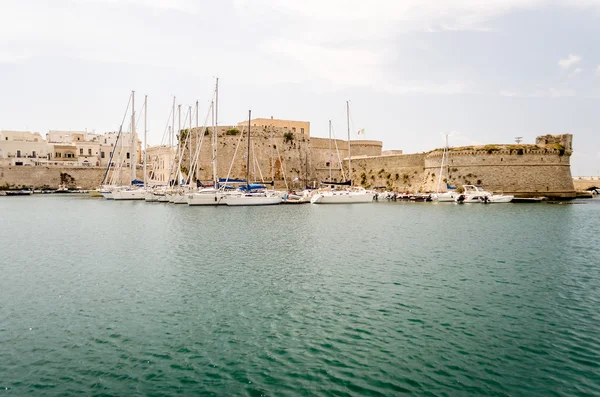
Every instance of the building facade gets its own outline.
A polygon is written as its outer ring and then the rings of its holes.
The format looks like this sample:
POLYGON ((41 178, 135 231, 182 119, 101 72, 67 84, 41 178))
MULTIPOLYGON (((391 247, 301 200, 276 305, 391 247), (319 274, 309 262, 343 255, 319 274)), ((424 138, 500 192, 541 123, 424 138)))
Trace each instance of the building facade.
POLYGON ((46 142, 39 133, 26 131, 14 131, 4 130, 0 132, 0 160, 3 164, 12 165, 18 165, 33 164, 37 161, 48 158, 48 148, 46 142))

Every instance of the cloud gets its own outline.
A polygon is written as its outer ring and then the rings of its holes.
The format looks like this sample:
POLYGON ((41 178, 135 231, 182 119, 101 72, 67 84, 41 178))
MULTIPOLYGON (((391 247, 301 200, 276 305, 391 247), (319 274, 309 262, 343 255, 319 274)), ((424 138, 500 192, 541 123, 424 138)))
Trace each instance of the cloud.
POLYGON ((558 62, 558 66, 563 69, 568 69, 572 66, 580 62, 582 58, 578 55, 570 54, 567 58, 559 60, 558 62))
POLYGON ((570 73, 568 77, 571 78, 575 77, 576 76, 582 72, 584 70, 581 68, 576 68, 570 73))

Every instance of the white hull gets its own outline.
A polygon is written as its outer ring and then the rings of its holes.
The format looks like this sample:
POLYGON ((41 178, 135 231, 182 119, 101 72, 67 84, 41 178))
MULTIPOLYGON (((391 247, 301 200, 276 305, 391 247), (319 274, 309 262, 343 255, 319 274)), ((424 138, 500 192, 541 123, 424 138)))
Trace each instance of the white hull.
POLYGON ((169 202, 169 196, 165 193, 159 193, 154 195, 156 196, 158 202, 167 203, 169 202))
POLYGON ((146 191, 143 189, 137 189, 133 190, 122 190, 114 191, 112 194, 112 198, 115 200, 144 200, 145 198, 146 191))
POLYGON ((148 191, 150 192, 146 192, 144 198, 146 202, 158 202, 158 196, 157 196, 152 192, 148 191))
POLYGON ((187 194, 180 193, 172 195, 172 198, 168 201, 174 204, 187 204, 187 194))
POLYGON ((311 199, 311 203, 316 204, 340 204, 363 203, 369 203, 373 202, 374 193, 370 192, 338 191, 330 191, 326 192, 316 193, 311 199))
POLYGON ((100 193, 104 199, 111 200, 113 199, 113 192, 111 191, 100 191, 100 193))
POLYGON ((187 204, 191 206, 206 206, 225 205, 225 195, 221 192, 208 192, 206 193, 193 193, 187 195, 187 204))
POLYGON ((460 194, 455 192, 445 192, 447 193, 442 193, 434 195, 433 197, 433 201, 444 202, 453 202, 457 199, 460 194))
POLYGON ((487 199, 489 199, 488 203, 511 203, 515 196, 493 195, 487 199))
POLYGON ((229 206, 256 206, 273 205, 277 205, 281 203, 281 198, 277 196, 268 196, 248 194, 242 195, 232 195, 228 196, 224 199, 225 203, 229 206))

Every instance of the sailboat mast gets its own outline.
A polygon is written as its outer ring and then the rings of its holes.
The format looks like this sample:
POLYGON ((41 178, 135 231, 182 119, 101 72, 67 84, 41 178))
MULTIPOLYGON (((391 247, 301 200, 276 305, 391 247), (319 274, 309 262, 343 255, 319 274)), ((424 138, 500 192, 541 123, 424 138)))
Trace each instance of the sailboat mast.
POLYGON ((191 133, 192 127, 192 106, 188 106, 189 116, 189 129, 186 135, 186 140, 188 141, 189 149, 189 163, 190 165, 188 171, 188 185, 190 181, 191 183, 191 176, 190 174, 192 170, 192 143, 191 139, 192 137, 191 133))
POLYGON ((134 101, 135 91, 132 91, 132 116, 131 141, 132 149, 131 147, 130 164, 131 174, 130 183, 136 179, 136 150, 135 115, 135 103, 134 101))
POLYGON ((214 101, 211 101, 211 112, 212 118, 211 122, 212 130, 211 142, 212 160, 211 158, 213 181, 213 187, 217 188, 215 174, 216 176, 215 167, 215 147, 214 149, 215 141, 215 106, 214 101))
POLYGON ((220 79, 216 78, 215 93, 214 119, 213 140, 213 187, 216 188, 218 187, 217 153, 218 149, 217 142, 218 144, 218 83, 220 79))
POLYGON ((436 189, 436 193, 439 193, 440 191, 441 182, 443 173, 444 161, 446 157, 448 146, 448 134, 446 134, 446 144, 443 151, 440 168, 440 175, 439 175, 436 189))
POLYGON ((274 176, 275 172, 274 161, 274 149, 273 144, 274 146, 273 137, 273 128, 272 130, 273 122, 273 116, 271 116, 271 122, 269 126, 270 137, 271 143, 271 154, 270 152, 271 159, 271 174, 272 178, 271 180, 273 183, 273 189, 274 187, 274 176))
POLYGON ((352 183, 352 177, 351 158, 351 154, 350 135, 350 131, 349 110, 349 101, 346 101, 347 113, 347 120, 348 140, 348 174, 350 182, 351 185, 352 183))
POLYGON ((148 187, 147 186, 147 95, 145 95, 144 110, 144 153, 143 166, 144 188, 148 187))
POLYGON ((250 143, 251 115, 251 110, 249 110, 248 129, 248 139, 247 156, 246 173, 247 189, 249 192, 249 175, 250 155, 250 143))
POLYGON ((175 170, 176 179, 178 184, 181 179, 180 177, 181 175, 181 167, 180 169, 181 162, 185 148, 182 144, 181 133, 181 104, 179 104, 178 107, 178 128, 177 132, 178 142, 178 157, 177 162, 178 160, 178 165, 177 170, 175 170))
POLYGON ((332 148, 331 141, 332 137, 331 124, 331 120, 329 120, 329 181, 332 181, 332 148))
MULTIPOLYGON (((196 131, 196 140, 200 140, 201 134, 200 136, 201 132, 199 130, 199 101, 197 100, 195 105, 196 119, 195 127, 196 131)), ((197 177, 197 171, 199 167, 200 148, 198 148, 197 151, 197 157, 195 161, 196 163, 194 172, 194 176, 197 177)), ((191 178, 190 181, 191 183, 191 178)))
POLYGON ((174 96, 173 100, 172 109, 171 129, 170 134, 170 145, 172 149, 174 145, 174 132, 175 110, 176 97, 174 96))

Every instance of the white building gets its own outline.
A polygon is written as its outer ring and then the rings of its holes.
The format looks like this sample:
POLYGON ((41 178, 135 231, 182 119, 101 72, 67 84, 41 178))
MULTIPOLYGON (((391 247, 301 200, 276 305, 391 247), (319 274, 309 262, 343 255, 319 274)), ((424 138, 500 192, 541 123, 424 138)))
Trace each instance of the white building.
POLYGON ((22 131, 14 131, 2 130, 0 133, 0 160, 2 164, 11 165, 18 165, 33 164, 40 159, 47 159, 48 153, 46 141, 42 138, 40 134, 36 132, 22 131))
POLYGON ((164 184, 168 183, 173 160, 175 156, 175 149, 174 149, 164 145, 161 146, 147 147, 147 164, 149 165, 148 172, 150 183, 155 184, 164 184))
MULTIPOLYGON (((26 131, 4 131, 0 132, 0 165, 54 165, 77 166, 99 166, 104 167, 108 164, 112 154, 112 163, 129 166, 131 162, 132 147, 131 142, 131 133, 122 133, 118 140, 116 132, 110 132, 103 134, 92 134, 85 131, 68 131, 50 130, 46 135, 45 141, 40 134, 26 131)), ((140 164, 142 159, 141 144, 138 138, 137 145, 137 163, 140 164)))

